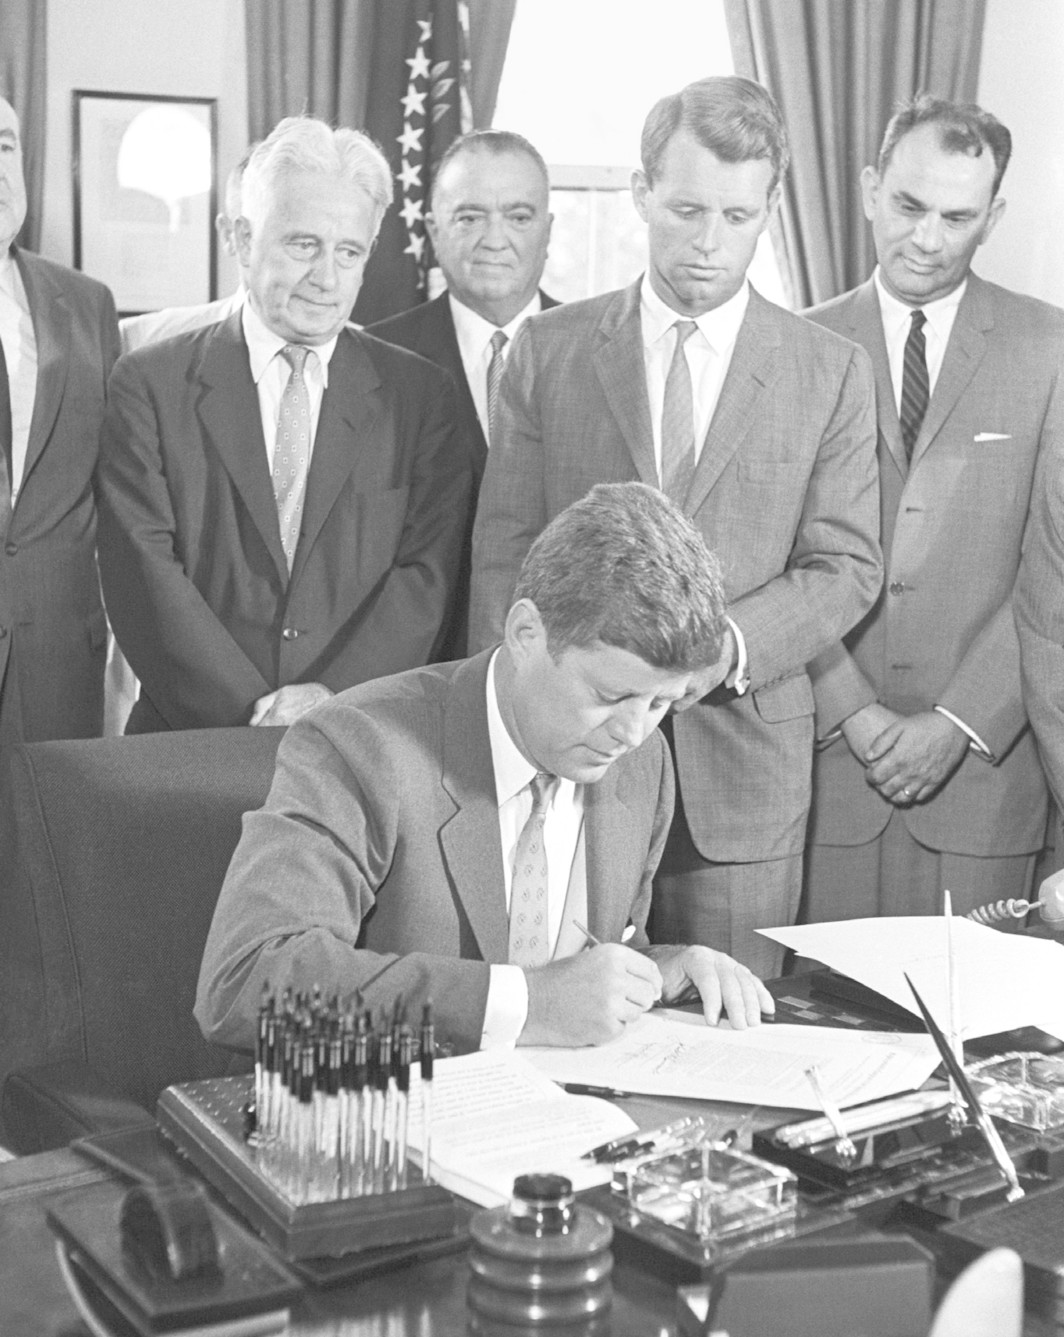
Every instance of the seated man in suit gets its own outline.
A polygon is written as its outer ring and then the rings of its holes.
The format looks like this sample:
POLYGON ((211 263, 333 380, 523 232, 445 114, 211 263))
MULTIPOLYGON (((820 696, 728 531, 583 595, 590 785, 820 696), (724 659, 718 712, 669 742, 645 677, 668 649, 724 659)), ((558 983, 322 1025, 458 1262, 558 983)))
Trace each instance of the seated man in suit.
MULTIPOLYGON (((526 317, 559 304, 539 289, 550 237, 549 183, 546 165, 538 150, 520 134, 498 130, 480 130, 457 139, 442 157, 433 181, 428 231, 448 289, 437 298, 370 327, 371 332, 433 361, 451 373, 457 388, 460 419, 472 446, 475 490, 479 488, 490 444, 497 429, 498 389, 512 340, 526 317)), ((463 554, 463 575, 443 652, 447 658, 466 654, 471 533, 463 554)))
POLYGON ((669 706, 683 698, 696 673, 710 677, 723 649, 724 599, 718 564, 692 526, 663 495, 638 483, 597 486, 546 529, 525 557, 501 645, 465 661, 417 670, 347 691, 296 724, 283 739, 265 809, 248 815, 216 909, 201 970, 195 1013, 207 1038, 250 1047, 264 984, 347 994, 358 987, 373 1010, 402 998, 410 1010, 432 998, 440 1035, 461 1051, 499 1043, 583 1045, 607 1041, 658 1000, 673 1001, 697 989, 711 1024, 725 1008, 733 1025, 755 1024, 774 1005, 747 968, 709 947, 648 947, 645 927, 654 873, 672 818, 674 784, 668 750, 656 726, 669 706))
POLYGON ((98 475, 100 564, 107 605, 118 642, 142 685, 126 732, 250 723, 285 725, 342 687, 429 662, 436 648, 454 582, 471 493, 468 449, 457 427, 453 383, 438 367, 346 326, 392 189, 388 163, 362 133, 306 117, 285 119, 253 153, 244 174, 236 238, 249 298, 229 320, 127 354, 112 376, 98 475))

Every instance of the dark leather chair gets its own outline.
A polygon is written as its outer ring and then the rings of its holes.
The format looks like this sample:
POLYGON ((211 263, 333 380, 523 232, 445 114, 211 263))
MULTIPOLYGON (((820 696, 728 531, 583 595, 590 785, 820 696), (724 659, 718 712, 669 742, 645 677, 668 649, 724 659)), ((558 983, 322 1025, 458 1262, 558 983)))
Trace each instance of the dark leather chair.
POLYGON ((274 756, 283 730, 246 728, 179 732, 116 739, 19 745, 4 756, 5 788, 0 804, 0 1078, 4 1078, 1 1139, 15 1151, 28 1152, 64 1145, 73 1138, 148 1121, 158 1094, 168 1084, 226 1072, 233 1056, 204 1041, 191 1013, 200 961, 217 896, 246 811, 262 805, 272 779, 274 756))

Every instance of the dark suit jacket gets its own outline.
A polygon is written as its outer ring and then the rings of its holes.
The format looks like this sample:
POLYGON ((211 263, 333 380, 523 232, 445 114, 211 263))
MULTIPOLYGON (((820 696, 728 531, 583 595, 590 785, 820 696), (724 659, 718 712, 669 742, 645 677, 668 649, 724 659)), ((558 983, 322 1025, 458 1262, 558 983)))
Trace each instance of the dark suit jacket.
MULTIPOLYGON (((473 465, 474 494, 462 556, 461 568, 454 605, 440 652, 440 659, 459 658, 467 654, 469 589, 471 574, 472 527, 475 516, 476 500, 488 455, 488 446, 467 379, 456 334, 448 293, 445 291, 436 298, 369 327, 369 332, 426 358, 450 373, 456 386, 459 420, 463 433, 471 444, 473 465)), ((540 296, 543 311, 558 306, 558 302, 541 291, 540 296)))
POLYGON ((113 297, 102 284, 29 252, 14 249, 14 254, 28 299, 37 347, 37 386, 23 479, 0 554, 0 741, 30 741, 98 736, 102 731, 106 628, 95 556, 96 517, 91 480, 96 460, 108 375, 118 353, 118 331, 113 297))
MULTIPOLYGON (((265 809, 248 816, 214 915, 200 976, 195 1015, 208 1038, 250 1048, 263 984, 346 993, 359 986, 369 1007, 391 1006, 400 993, 411 1016, 431 997, 439 1034, 464 1051, 479 1048, 491 965, 508 960, 508 931, 498 813, 485 704, 485 681, 490 652, 473 659, 419 670, 355 688, 312 712, 286 731, 265 809)), ((585 788, 585 833, 589 929, 601 941, 619 941, 629 921, 637 928, 631 945, 643 947, 652 881, 672 815, 673 782, 664 742, 656 731, 643 746, 619 759, 598 783, 585 788)))
MULTIPOLYGON (((883 544, 888 573, 880 598, 861 622, 812 666, 820 736, 827 735, 854 711, 875 700, 908 715, 941 704, 978 733, 997 759, 992 766, 969 751, 949 782, 930 800, 899 811, 913 837, 931 849, 986 856, 1020 854, 1040 849, 1045 835, 1046 791, 1022 699, 1018 642, 1012 604, 1035 466, 1043 441, 1060 438, 1064 402, 1060 387, 1064 355, 1064 312, 970 275, 933 394, 907 466, 875 285, 872 280, 809 313, 812 319, 862 344, 871 353, 876 377, 883 544)), ((878 836, 896 809, 864 782, 861 767, 841 738, 816 755, 812 841, 857 846, 878 836)))
MULTIPOLYGON (((744 634, 749 654, 751 690, 740 699, 696 705, 673 720, 680 790, 692 836, 703 857, 724 863, 776 859, 802 850, 809 801, 814 702, 804 664, 856 622, 874 599, 880 584, 873 388, 868 356, 859 348, 762 299, 753 291, 684 509, 721 561, 731 615, 744 634)), ((596 483, 632 480, 658 485, 645 375, 638 282, 629 288, 532 317, 517 335, 500 392, 500 440, 489 455, 475 525, 470 641, 475 648, 497 637, 523 556, 544 525, 596 483)))
POLYGON ((454 392, 448 377, 423 360, 351 329, 342 330, 330 365, 309 474, 301 534, 290 579, 282 548, 257 399, 238 313, 227 321, 138 350, 120 359, 112 378, 97 481, 100 516, 100 558, 105 598, 119 644, 143 686, 129 730, 245 724, 255 699, 285 684, 318 681, 333 690, 427 662, 434 651, 454 580, 470 494, 468 453, 455 425, 454 392))

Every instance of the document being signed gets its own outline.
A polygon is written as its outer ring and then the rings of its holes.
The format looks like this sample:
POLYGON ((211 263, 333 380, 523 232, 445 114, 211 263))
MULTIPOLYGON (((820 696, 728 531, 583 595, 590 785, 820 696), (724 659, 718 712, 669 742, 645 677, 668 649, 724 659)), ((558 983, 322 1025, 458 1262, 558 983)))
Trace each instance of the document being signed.
POLYGON ((706 1025, 700 1016, 656 1009, 628 1026, 620 1038, 595 1048, 572 1049, 522 1048, 521 1055, 558 1083, 575 1081, 611 1086, 635 1093, 803 1109, 820 1109, 805 1071, 816 1064, 822 1084, 837 1105, 848 1106, 919 1087, 940 1063, 933 1041, 927 1035, 875 1032, 780 1024, 739 1031, 706 1025))

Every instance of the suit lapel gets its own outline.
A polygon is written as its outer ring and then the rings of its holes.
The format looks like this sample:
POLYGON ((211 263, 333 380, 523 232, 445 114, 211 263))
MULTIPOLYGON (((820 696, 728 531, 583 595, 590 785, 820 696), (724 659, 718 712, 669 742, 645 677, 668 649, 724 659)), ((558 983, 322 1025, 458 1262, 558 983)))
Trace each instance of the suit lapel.
POLYGON ((913 450, 914 465, 931 444, 948 419, 976 372, 986 352, 987 341, 986 332, 993 328, 994 323, 992 306, 982 281, 970 274, 967 288, 959 306, 938 378, 913 450))
POLYGON ((505 901, 501 839, 485 703, 486 675, 491 653, 489 649, 456 669, 445 704, 442 784, 456 806, 453 816, 440 827, 439 839, 455 895, 461 903, 485 962, 504 963, 508 960, 509 930, 505 901))
POLYGON ((33 263, 33 259, 16 249, 14 253, 28 302, 37 350, 37 373, 34 403, 22 481, 23 488, 52 431, 61 402, 66 383, 72 316, 64 293, 33 263))
POLYGON ((592 355, 594 366, 609 407, 624 438, 641 481, 656 488, 660 483, 654 453, 640 320, 640 280, 614 298, 604 314, 598 330, 599 343, 592 355))
POLYGON ((426 322, 426 332, 429 336, 425 355, 444 366, 451 374, 458 392, 460 415, 473 426, 475 466, 479 478, 486 462, 488 447, 475 405, 462 359, 448 296, 445 292, 428 305, 431 315, 426 322))
POLYGON ((850 337, 868 351, 872 359, 876 390, 877 427, 902 477, 907 476, 909 465, 906 456, 883 328, 882 315, 874 281, 870 279, 855 291, 850 308, 850 337))
POLYGON ((778 375, 780 335, 777 323, 772 316, 771 306, 751 288, 749 304, 741 326, 731 360, 694 474, 684 509, 690 514, 695 513, 750 430, 759 400, 778 375))
POLYGON ((637 809, 646 805, 647 794, 634 784, 623 759, 613 765, 597 783, 585 786, 585 810, 584 827, 586 850, 588 928, 601 941, 620 941, 631 905, 630 889, 634 870, 643 870, 647 851, 638 834, 645 826, 633 816, 637 809))
POLYGON ((288 584, 288 565, 280 541, 277 508, 269 473, 257 391, 251 375, 248 355, 239 311, 216 327, 208 339, 199 364, 191 373, 200 381, 199 416, 206 437, 223 462, 274 561, 283 583, 288 584))

